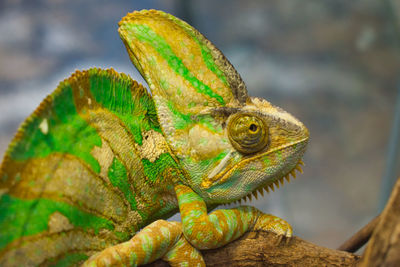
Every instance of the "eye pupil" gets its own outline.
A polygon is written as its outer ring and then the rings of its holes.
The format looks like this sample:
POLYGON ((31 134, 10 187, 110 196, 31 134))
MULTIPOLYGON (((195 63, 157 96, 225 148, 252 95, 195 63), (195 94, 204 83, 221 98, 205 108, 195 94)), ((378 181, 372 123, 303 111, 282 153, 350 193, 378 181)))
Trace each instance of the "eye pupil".
POLYGON ((255 132, 257 129, 257 125, 253 124, 251 124, 249 128, 251 130, 249 131, 255 132))

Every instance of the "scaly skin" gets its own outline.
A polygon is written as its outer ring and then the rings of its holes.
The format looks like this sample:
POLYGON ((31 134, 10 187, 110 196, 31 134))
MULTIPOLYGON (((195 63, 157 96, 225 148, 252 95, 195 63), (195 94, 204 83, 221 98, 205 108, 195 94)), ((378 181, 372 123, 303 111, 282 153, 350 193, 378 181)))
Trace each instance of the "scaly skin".
POLYGON ((244 83, 234 68, 211 42, 186 23, 162 11, 144 10, 129 14, 121 20, 119 32, 131 59, 149 85, 152 95, 128 76, 109 70, 92 69, 74 74, 60 84, 57 88, 22 125, 11 143, 0 168, 0 266, 75 265, 83 263, 87 266, 135 266, 148 263, 160 258, 166 260, 173 266, 204 266, 204 262, 198 249, 218 248, 238 238, 248 230, 267 230, 286 236, 293 235, 290 225, 277 217, 265 214, 249 206, 206 213, 218 205, 236 201, 279 184, 298 168, 308 140, 308 132, 304 125, 292 116, 262 99, 249 97, 244 83), (179 210, 183 223, 163 221, 179 210))

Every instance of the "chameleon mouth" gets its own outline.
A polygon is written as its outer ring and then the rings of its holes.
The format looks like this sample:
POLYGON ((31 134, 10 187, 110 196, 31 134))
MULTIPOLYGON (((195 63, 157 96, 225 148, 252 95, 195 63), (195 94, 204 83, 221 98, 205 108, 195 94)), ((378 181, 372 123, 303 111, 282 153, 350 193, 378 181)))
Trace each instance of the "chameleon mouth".
POLYGON ((301 159, 299 161, 294 168, 285 175, 271 182, 269 182, 265 185, 262 185, 254 190, 252 192, 237 200, 230 202, 232 204, 236 204, 236 203, 240 205, 243 200, 244 204, 247 200, 252 201, 252 199, 253 195, 257 200, 258 198, 258 194, 259 192, 263 198, 264 194, 264 189, 269 194, 270 190, 274 191, 275 190, 274 185, 278 188, 282 185, 284 184, 284 180, 286 180, 288 184, 290 181, 290 176, 292 176, 294 180, 296 177, 296 171, 300 172, 298 173, 303 173, 301 166, 302 164, 304 167, 304 163, 301 159))

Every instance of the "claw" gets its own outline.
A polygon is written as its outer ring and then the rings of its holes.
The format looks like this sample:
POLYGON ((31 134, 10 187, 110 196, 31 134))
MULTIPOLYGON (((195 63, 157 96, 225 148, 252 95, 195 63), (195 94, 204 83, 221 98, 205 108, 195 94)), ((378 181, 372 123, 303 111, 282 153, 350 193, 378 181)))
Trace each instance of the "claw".
POLYGON ((284 235, 278 235, 277 240, 275 244, 277 246, 279 246, 281 244, 284 237, 284 235))

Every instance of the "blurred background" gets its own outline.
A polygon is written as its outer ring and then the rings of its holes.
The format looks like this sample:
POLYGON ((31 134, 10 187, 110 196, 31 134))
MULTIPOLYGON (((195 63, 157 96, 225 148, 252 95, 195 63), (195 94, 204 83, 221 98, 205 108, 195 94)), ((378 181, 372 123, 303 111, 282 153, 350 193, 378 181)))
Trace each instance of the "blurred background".
POLYGON ((55 89, 59 81, 69 76, 74 70, 92 67, 114 68, 144 82, 131 63, 117 32, 117 23, 127 12, 143 9, 160 9, 186 20, 219 47, 237 69, 247 84, 250 95, 263 97, 293 114, 309 128, 311 135, 310 145, 305 157, 304 173, 296 180, 274 192, 251 203, 263 211, 282 217, 291 223, 297 236, 323 246, 335 248, 357 230, 378 214, 387 196, 394 178, 399 174, 397 152, 399 139, 396 126, 396 101, 400 79, 399 34, 396 18, 400 12, 400 2, 368 0, 312 0, 292 1, 238 0, 200 1, 178 0, 76 0, 0 0, 0 154, 1 158, 18 126, 35 108, 45 96, 55 89))

